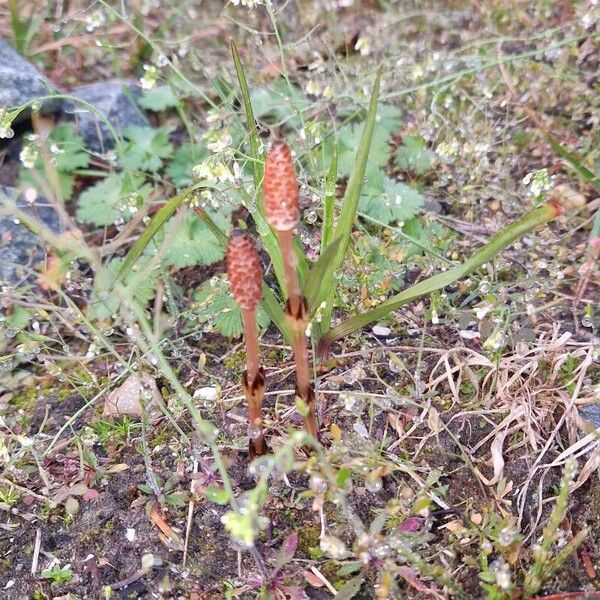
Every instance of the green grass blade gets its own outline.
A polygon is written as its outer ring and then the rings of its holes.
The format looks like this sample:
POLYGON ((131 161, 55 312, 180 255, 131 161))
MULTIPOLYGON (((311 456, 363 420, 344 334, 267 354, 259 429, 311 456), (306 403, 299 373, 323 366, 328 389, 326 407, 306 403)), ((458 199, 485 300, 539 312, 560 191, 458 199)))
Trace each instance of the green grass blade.
POLYGON ((466 261, 450 270, 433 276, 406 289, 372 310, 358 315, 343 322, 325 334, 319 344, 319 353, 323 355, 327 353, 332 343, 364 327, 369 324, 385 317, 409 302, 429 293, 439 290, 456 281, 465 277, 487 262, 491 260, 514 241, 541 225, 557 217, 561 212, 561 208, 553 204, 546 204, 535 209, 516 222, 509 225, 491 238, 489 242, 476 252, 466 261))
MULTIPOLYGON (((261 154, 261 146, 251 101, 249 88, 242 63, 236 46, 233 39, 230 43, 232 56, 240 89, 245 114, 250 146, 250 155, 252 159, 253 178, 257 194, 256 203, 258 214, 252 214, 255 221, 264 246, 272 261, 275 274, 282 290, 284 289, 283 263, 276 235, 266 222, 263 206, 259 199, 259 191, 262 185, 264 164, 261 154)), ((301 284, 305 279, 308 273, 308 260, 299 243, 295 240, 294 245, 298 258, 298 272, 301 284)))
POLYGON ((291 343, 291 338, 288 331, 285 315, 280 302, 266 283, 263 283, 263 296, 261 301, 261 305, 271 320, 282 334, 287 343, 291 343))
POLYGON ((130 249, 118 273, 117 278, 122 279, 128 274, 136 261, 141 255, 154 236, 164 225, 182 203, 188 199, 198 186, 198 184, 185 189, 171 199, 154 215, 142 234, 130 249))
POLYGON ((329 246, 333 238, 333 222, 335 202, 335 190, 337 178, 338 150, 334 143, 331 161, 328 172, 325 179, 325 186, 324 205, 323 220, 321 230, 321 254, 329 246))
POLYGON ((333 260, 342 241, 338 238, 331 243, 320 256, 308 275, 303 289, 303 293, 307 300, 310 315, 312 315, 318 306, 317 302, 319 295, 319 290, 323 284, 323 282, 328 280, 332 275, 331 271, 333 266, 333 260))
POLYGON ((600 192, 600 177, 596 175, 584 165, 581 159, 574 153, 570 151, 563 146, 549 134, 545 133, 546 138, 556 154, 568 162, 571 166, 581 177, 592 185, 596 190, 600 192))
MULTIPOLYGON (((337 271, 342 267, 349 243, 363 185, 373 132, 375 125, 379 96, 381 72, 381 66, 377 72, 374 82, 365 123, 356 156, 354 169, 348 182, 341 209, 340 216, 334 237, 340 239, 340 244, 332 263, 332 271, 337 271)), ((321 327, 324 332, 329 331, 335 293, 335 279, 331 278, 323 284, 317 303, 326 302, 322 320, 321 327)))
MULTIPOLYGON (((260 188, 263 177, 263 161, 259 158, 261 145, 251 102, 249 89, 245 74, 235 42, 232 39, 230 43, 231 52, 242 97, 243 104, 246 117, 246 127, 249 135, 250 151, 250 155, 253 159, 252 163, 254 183, 257 191, 260 188)), ((258 209, 262 211, 260 205, 258 209)))

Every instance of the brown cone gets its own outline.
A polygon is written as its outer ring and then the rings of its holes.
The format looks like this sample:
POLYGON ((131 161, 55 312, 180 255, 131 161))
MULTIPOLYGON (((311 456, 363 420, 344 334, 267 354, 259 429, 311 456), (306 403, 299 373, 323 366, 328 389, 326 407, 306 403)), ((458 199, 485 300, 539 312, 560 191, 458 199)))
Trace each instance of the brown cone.
POLYGON ((290 150, 286 143, 282 141, 274 141, 266 159, 264 179, 264 204, 266 220, 276 231, 290 231, 297 225, 299 218, 298 184, 290 150))
POLYGON ((230 235, 226 256, 227 272, 231 287, 232 294, 239 307, 243 310, 254 310, 260 302, 262 295, 262 272, 257 251, 250 236, 240 229, 233 229, 230 235))

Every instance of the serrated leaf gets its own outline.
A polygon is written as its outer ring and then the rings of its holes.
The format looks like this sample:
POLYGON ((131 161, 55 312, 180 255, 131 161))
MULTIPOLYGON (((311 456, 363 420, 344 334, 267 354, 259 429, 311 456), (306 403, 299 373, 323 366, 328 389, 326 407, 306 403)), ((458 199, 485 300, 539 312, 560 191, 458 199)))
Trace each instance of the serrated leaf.
MULTIPOLYGON (((75 134, 71 124, 64 123, 54 128, 50 133, 46 141, 53 163, 52 167, 58 180, 62 197, 69 200, 72 196, 75 178, 73 172, 79 169, 88 167, 90 156, 85 152, 83 139, 75 134)), ((37 189, 37 179, 48 180, 48 176, 44 162, 40 153, 33 169, 38 172, 39 177, 34 177, 30 169, 21 168, 20 178, 23 184, 37 189)))
POLYGON ((168 505, 176 507, 181 507, 185 506, 188 502, 188 497, 187 493, 183 492, 176 492, 169 494, 165 497, 165 501, 168 505))
POLYGON ((82 222, 100 226, 114 224, 117 219, 129 220, 136 210, 142 205, 152 188, 149 184, 144 183, 144 177, 140 175, 130 175, 126 173, 111 173, 104 179, 84 191, 80 196, 78 201, 77 218, 82 222))
MULTIPOLYGON (((217 277, 203 283, 195 295, 195 299, 199 305, 199 311, 201 320, 212 324, 217 331, 227 337, 238 337, 243 331, 243 326, 241 313, 230 292, 229 286, 223 277, 217 277)), ((269 325, 270 319, 260 306, 257 311, 257 319, 259 327, 263 329, 269 325)))
POLYGON ((230 497, 228 492, 224 487, 209 486, 202 492, 206 499, 216 504, 221 505, 225 505, 229 503, 230 497))
POLYGON ((284 78, 278 78, 269 85, 264 87, 258 87, 251 91, 250 96, 251 103, 256 117, 275 123, 285 123, 290 127, 295 127, 300 125, 300 121, 297 115, 309 107, 309 102, 305 95, 300 88, 292 84, 290 88, 284 78))
POLYGON ((167 265, 171 265, 180 268, 195 265, 206 265, 214 263, 222 259, 224 255, 222 244, 215 237, 206 224, 194 213, 189 213, 181 223, 172 222, 165 227, 165 236, 168 242, 163 261, 167 265))
POLYGON ((344 584, 338 591, 336 595, 336 600, 350 600, 355 597, 360 590, 364 581, 364 576, 360 575, 351 579, 344 584))
POLYGON ((382 223, 389 224, 395 221, 403 221, 413 218, 423 203, 423 196, 419 191, 402 182, 398 182, 388 177, 382 177, 381 187, 369 186, 361 198, 359 205, 360 212, 382 223))
POLYGON ((143 91, 141 96, 138 100, 138 104, 143 108, 153 111, 158 112, 177 106, 178 100, 174 94, 172 88, 168 85, 162 85, 143 91))
POLYGON ((178 188, 184 187, 193 183, 193 175, 192 171, 193 167, 203 161, 210 153, 205 147, 195 144, 185 143, 175 151, 172 159, 167 167, 166 171, 172 182, 178 188))
POLYGON ((121 148, 119 152, 119 159, 124 168, 128 170, 140 170, 155 173, 163 166, 163 159, 171 157, 173 153, 173 147, 169 140, 171 128, 165 127, 154 129, 150 127, 129 125, 123 128, 123 136, 127 141, 121 148))
MULTIPOLYGON (((382 104, 378 108, 370 146, 369 158, 364 175, 368 181, 378 174, 382 168, 386 166, 390 158, 391 150, 389 143, 392 135, 401 126, 401 110, 395 106, 382 104)), ((339 176, 349 177, 355 166, 356 150, 360 141, 364 123, 362 121, 345 125, 339 129, 337 138, 338 156, 337 169, 339 176)), ((333 157, 333 140, 328 140, 325 144, 325 155, 330 161, 333 157)))
POLYGON ((426 141, 420 136, 406 136, 403 141, 403 145, 398 148, 396 155, 395 163, 398 168, 405 171, 411 171, 418 175, 422 175, 430 168, 432 161, 432 152, 426 146, 426 141))
MULTIPOLYGON (((93 317, 100 320, 105 319, 117 313, 122 302, 121 298, 113 290, 113 286, 116 280, 123 259, 119 258, 112 260, 97 272, 94 282, 93 290, 90 298, 89 309, 93 317)), ((130 271, 125 277, 122 283, 128 295, 140 304, 145 306, 154 296, 156 287, 157 275, 155 270, 150 273, 145 273, 141 278, 136 271, 130 271)), ((144 261, 140 261, 140 269, 145 266, 144 261)))

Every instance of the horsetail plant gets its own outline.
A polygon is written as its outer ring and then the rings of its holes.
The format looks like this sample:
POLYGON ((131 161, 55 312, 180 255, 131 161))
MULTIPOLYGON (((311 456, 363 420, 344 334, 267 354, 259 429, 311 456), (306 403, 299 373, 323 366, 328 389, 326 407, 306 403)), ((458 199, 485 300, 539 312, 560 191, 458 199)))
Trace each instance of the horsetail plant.
POLYGON ((276 232, 282 257, 286 297, 285 314, 290 334, 292 347, 296 365, 296 395, 305 405, 303 412, 306 431, 316 439, 318 432, 316 413, 316 400, 311 381, 311 373, 306 332, 308 324, 308 303, 301 291, 297 270, 298 257, 294 248, 294 230, 299 220, 298 184, 289 146, 284 141, 276 140, 272 145, 266 159, 263 188, 265 217, 268 223, 276 232))
POLYGON ((264 370, 260 364, 256 312, 262 296, 262 272, 257 251, 249 235, 240 229, 233 229, 229 238, 226 255, 227 273, 233 296, 240 309, 242 317, 246 350, 246 368, 243 379, 244 393, 248 404, 249 416, 249 455, 251 459, 268 453, 268 448, 264 439, 262 429, 262 407, 265 390, 265 381, 264 370))

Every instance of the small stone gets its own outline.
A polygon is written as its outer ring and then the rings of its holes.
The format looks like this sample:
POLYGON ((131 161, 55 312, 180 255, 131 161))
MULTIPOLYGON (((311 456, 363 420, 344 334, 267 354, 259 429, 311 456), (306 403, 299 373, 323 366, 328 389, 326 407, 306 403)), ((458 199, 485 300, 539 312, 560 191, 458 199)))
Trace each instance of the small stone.
POLYGON ((207 401, 211 401, 213 402, 217 400, 219 396, 219 392, 218 388, 214 387, 202 387, 195 391, 192 398, 195 398, 207 401))
POLYGON ((386 337, 390 335, 392 330, 388 327, 377 324, 372 329, 372 333, 377 336, 380 337, 386 337))
MULTIPOLYGON (((91 104, 104 116, 114 129, 117 135, 121 135, 123 128, 128 125, 134 125, 141 126, 148 125, 148 121, 134 100, 141 94, 141 87, 132 81, 116 80, 108 80, 80 86, 74 89, 72 94, 91 104)), ((74 115, 76 129, 83 139, 87 148, 95 152, 103 153, 113 148, 116 143, 108 128, 98 114, 89 110, 79 103, 67 103, 64 108, 65 112, 74 115)))
POLYGON ((120 387, 114 390, 106 397, 104 405, 103 416, 112 417, 128 416, 138 418, 142 417, 142 394, 144 394, 145 407, 148 414, 152 417, 158 414, 158 407, 163 401, 162 397, 154 379, 149 374, 143 374, 141 377, 136 374, 131 374, 120 387))
MULTIPOLYGON (((16 286, 31 281, 32 277, 27 269, 34 269, 44 258, 40 237, 34 234, 15 218, 11 215, 0 218, 0 255, 2 259, 0 263, 0 281, 16 286)), ((60 233, 60 226, 58 217, 45 198, 38 196, 33 203, 28 202, 17 190, 4 186, 0 186, 0 206, 13 201, 17 208, 40 221, 55 233, 60 233)))
POLYGON ((134 542, 136 537, 136 530, 133 528, 127 528, 125 535, 126 539, 130 542, 134 542))
POLYGON ((67 515, 72 516, 76 515, 79 511, 79 503, 77 499, 71 496, 65 501, 65 511, 67 515))
MULTIPOLYGON (((47 96, 52 94, 55 86, 45 77, 29 62, 24 58, 5 40, 0 38, 0 112, 22 105, 39 97, 47 96)), ((55 101, 45 101, 41 107, 43 112, 51 112, 59 109, 59 102, 55 101)), ((17 117, 15 122, 23 120, 27 117, 29 111, 25 111, 17 117)))
POLYGON ((151 553, 147 553, 142 556, 141 565, 143 570, 149 571, 153 568, 162 564, 162 559, 159 557, 151 553))

